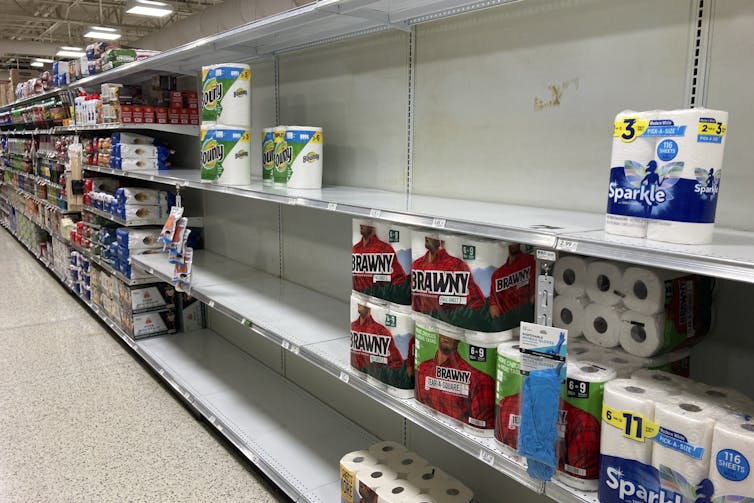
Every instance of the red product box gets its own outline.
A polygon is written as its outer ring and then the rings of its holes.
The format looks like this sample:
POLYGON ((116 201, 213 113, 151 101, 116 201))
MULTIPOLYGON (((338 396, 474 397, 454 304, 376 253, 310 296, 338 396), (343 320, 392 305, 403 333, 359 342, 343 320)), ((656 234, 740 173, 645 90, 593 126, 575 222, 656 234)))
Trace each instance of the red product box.
POLYGON ((133 111, 134 105, 121 105, 121 123, 133 123, 133 111))
POLYGON ((183 108, 184 104, 182 91, 171 91, 169 94, 169 98, 170 108, 183 108))
POLYGON ((135 105, 134 107, 133 105, 133 122, 136 123, 144 123, 144 107, 135 105))
POLYGON ((155 111, 156 123, 161 124, 168 124, 168 107, 155 107, 155 111))
POLYGON ((151 124, 155 122, 155 107, 151 106, 145 106, 144 109, 144 123, 148 123, 151 124))
POLYGON ((182 108, 180 112, 180 124, 183 125, 188 125, 190 122, 190 112, 188 108, 182 108))
POLYGON ((196 92, 190 91, 183 91, 184 101, 188 107, 188 108, 193 109, 198 109, 198 96, 196 92))
POLYGON ((191 125, 199 125, 200 123, 199 117, 198 114, 191 114, 189 117, 189 121, 191 125))
POLYGON ((171 124, 180 124, 180 121, 181 109, 177 108, 170 108, 168 111, 168 123, 171 124))

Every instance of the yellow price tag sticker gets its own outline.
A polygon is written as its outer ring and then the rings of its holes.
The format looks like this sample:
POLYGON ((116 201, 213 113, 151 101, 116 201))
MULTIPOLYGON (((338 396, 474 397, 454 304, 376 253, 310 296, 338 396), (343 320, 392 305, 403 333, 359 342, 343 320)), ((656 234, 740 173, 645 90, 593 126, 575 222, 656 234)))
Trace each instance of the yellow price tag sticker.
POLYGON ((342 501, 345 501, 349 503, 353 503, 354 488, 355 482, 355 474, 341 465, 340 467, 341 483, 341 495, 342 501))
POLYGON ((620 138, 624 142, 629 143, 634 141, 638 137, 645 133, 649 125, 649 121, 640 119, 637 117, 626 117, 621 120, 614 123, 614 137, 620 138))
POLYGON ((322 132, 316 132, 312 138, 311 141, 312 144, 322 144, 323 142, 323 136, 322 132))
POLYGON ((700 122, 698 125, 698 135, 717 136, 723 137, 727 130, 727 124, 720 122, 700 122))
POLYGON ((623 431, 623 436, 639 442, 643 442, 647 439, 653 438, 660 432, 660 425, 646 419, 643 415, 630 411, 620 410, 612 408, 604 403, 603 408, 602 418, 606 423, 623 431))

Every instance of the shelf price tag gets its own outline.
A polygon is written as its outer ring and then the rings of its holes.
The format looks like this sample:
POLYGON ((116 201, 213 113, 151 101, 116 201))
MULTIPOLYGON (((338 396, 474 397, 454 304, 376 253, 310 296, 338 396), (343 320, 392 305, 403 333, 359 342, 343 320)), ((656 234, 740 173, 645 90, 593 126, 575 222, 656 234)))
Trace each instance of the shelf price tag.
POLYGON ((444 229, 446 225, 446 219, 442 218, 434 218, 432 222, 432 226, 433 228, 444 229))
POLYGON ((251 320, 247 320, 246 318, 242 318, 241 323, 243 325, 246 327, 250 328, 252 327, 252 323, 251 320))
POLYGON ((576 252, 578 246, 578 242, 563 239, 559 239, 556 247, 560 250, 564 250, 570 252, 576 252))
POLYGON ((337 208, 337 203, 328 203, 327 208, 330 211, 335 211, 337 208))
POLYGON ((294 354, 294 355, 298 355, 300 351, 298 346, 294 344, 293 343, 290 347, 290 352, 294 354))
POLYGON ((370 217, 373 218, 379 218, 381 215, 381 210, 377 209, 371 209, 370 212, 370 217))
POLYGON ((495 455, 490 451, 486 449, 482 448, 480 451, 479 458, 481 460, 487 464, 491 466, 494 466, 495 455))
POLYGON ((287 204, 292 205, 296 205, 297 200, 295 199, 297 198, 289 198, 287 202, 287 204))
POLYGON ((215 304, 214 300, 210 300, 208 304, 208 305, 210 308, 214 308, 215 304))
POLYGON ((556 261, 556 255, 554 251, 550 250, 537 249, 536 252, 536 258, 540 260, 551 261, 556 261))
POLYGON ((284 340, 281 345, 285 350, 290 350, 290 342, 286 340, 284 340))
POLYGON ((349 375, 345 372, 341 371, 340 374, 339 379, 345 383, 348 383, 349 381, 349 375))

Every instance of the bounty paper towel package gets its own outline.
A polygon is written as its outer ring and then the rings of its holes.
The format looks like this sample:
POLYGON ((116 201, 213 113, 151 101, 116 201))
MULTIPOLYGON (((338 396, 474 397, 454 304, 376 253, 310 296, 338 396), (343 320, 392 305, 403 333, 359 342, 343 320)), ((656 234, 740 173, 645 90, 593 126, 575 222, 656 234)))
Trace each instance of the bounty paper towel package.
POLYGON ((391 394, 408 398, 413 396, 414 380, 413 346, 414 342, 414 323, 409 307, 386 303, 380 304, 367 301, 365 296, 353 293, 351 303, 351 366, 389 388, 391 394))
POLYGON ((273 184, 273 172, 275 164, 275 153, 274 132, 274 128, 264 128, 262 132, 262 177, 264 186, 268 186, 273 184))
POLYGON ((711 241, 721 174, 728 118, 728 112, 706 109, 641 112, 626 111, 616 115, 605 230, 610 233, 684 244, 703 244, 711 241))
POLYGON ((232 185, 245 185, 251 182, 250 137, 250 130, 242 128, 221 126, 214 126, 208 127, 202 126, 201 133, 201 181, 206 182, 216 181, 223 184, 232 185))
POLYGON ((203 124, 211 123, 237 127, 248 131, 251 125, 251 73, 249 65, 228 63, 202 67, 202 102, 201 119, 203 124))
POLYGON ((411 303, 410 275, 411 265, 411 231, 409 227, 363 219, 353 219, 352 274, 352 286, 353 290, 394 303, 407 305, 411 303))
POLYGON ((280 147, 290 150, 286 184, 288 188, 303 189, 321 189, 322 181, 323 149, 323 133, 321 127, 296 126, 286 126, 285 147, 280 147))
POLYGON ((494 427, 495 407, 495 382, 496 348, 485 348, 466 342, 463 331, 451 326, 420 315, 416 315, 415 361, 416 365, 416 399, 425 405, 464 424, 474 428, 476 433, 491 436, 494 427))

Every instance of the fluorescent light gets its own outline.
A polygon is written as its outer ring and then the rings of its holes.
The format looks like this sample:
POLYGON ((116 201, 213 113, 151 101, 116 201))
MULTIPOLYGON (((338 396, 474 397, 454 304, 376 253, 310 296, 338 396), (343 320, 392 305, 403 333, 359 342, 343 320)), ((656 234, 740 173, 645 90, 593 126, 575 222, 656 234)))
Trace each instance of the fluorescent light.
POLYGON ((121 33, 101 32, 92 30, 82 35, 86 38, 98 39, 103 40, 116 40, 121 38, 121 33))
POLYGON ((41 62, 39 61, 35 61, 30 63, 30 66, 35 67, 42 67, 45 65, 41 62))
POLYGON ((126 13, 137 15, 140 15, 156 17, 163 17, 173 12, 173 8, 169 4, 162 2, 150 0, 133 0, 126 3, 126 13))
POLYGON ((67 51, 82 51, 82 47, 66 46, 60 46, 60 49, 67 51))
POLYGON ((90 26, 90 30, 104 32, 110 32, 117 33, 118 31, 117 29, 109 27, 94 26, 90 26))
POLYGON ((55 60, 43 58, 35 58, 34 62, 49 63, 53 63, 54 61, 55 60))
POLYGON ((56 56, 62 57, 73 58, 79 58, 86 55, 86 53, 82 51, 62 50, 61 50, 56 53, 56 56))

